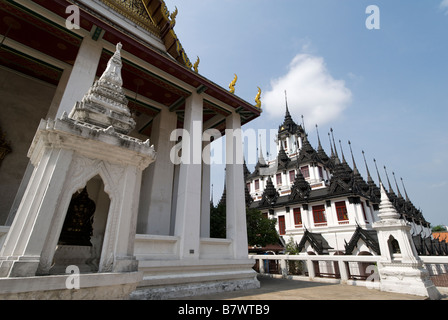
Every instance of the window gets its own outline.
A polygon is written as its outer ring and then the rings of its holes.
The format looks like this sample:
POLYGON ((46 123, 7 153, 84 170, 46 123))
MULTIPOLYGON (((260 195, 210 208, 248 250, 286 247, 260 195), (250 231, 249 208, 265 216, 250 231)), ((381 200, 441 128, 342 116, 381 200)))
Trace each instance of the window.
POLYGON ((276 179, 277 185, 281 185, 282 183, 282 175, 283 174, 279 173, 276 175, 276 179))
POLYGON ((324 179, 323 172, 323 171, 322 167, 318 166, 318 170, 320 178, 323 179, 324 179))
POLYGON ((248 191, 250 192, 251 188, 251 184, 249 183, 247 183, 246 186, 248 191))
POLYGON ((322 225, 320 226, 326 225, 327 220, 326 219, 325 210, 325 206, 323 205, 319 205, 317 206, 313 206, 313 213, 314 223, 317 225, 322 225))
POLYGON ((335 203, 337 215, 338 217, 338 221, 345 221, 349 220, 345 201, 340 201, 342 202, 337 202, 335 203))
POLYGON ((364 204, 365 203, 361 201, 361 206, 364 218, 367 223, 368 221, 365 208, 364 204))
POLYGON ((300 169, 304 178, 309 178, 310 176, 309 171, 309 167, 307 166, 303 166, 305 167, 301 167, 301 169, 300 169))
POLYGON ((302 226, 301 209, 299 208, 294 208, 293 212, 294 216, 294 221, 296 226, 302 226))
POLYGON ((260 188, 260 184, 258 179, 256 180, 255 181, 255 190, 259 190, 260 188))
POLYGON ((294 184, 295 178, 295 171, 293 170, 289 172, 289 177, 291 185, 293 182, 294 184))
POLYGON ((278 217, 279 227, 279 234, 281 235, 285 235, 286 233, 285 216, 280 216, 278 217))

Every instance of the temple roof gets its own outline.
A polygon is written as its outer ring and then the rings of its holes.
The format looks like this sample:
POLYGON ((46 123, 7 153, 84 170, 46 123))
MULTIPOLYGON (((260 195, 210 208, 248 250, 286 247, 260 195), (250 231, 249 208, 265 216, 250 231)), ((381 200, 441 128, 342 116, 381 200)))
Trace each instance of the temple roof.
POLYGON ((357 247, 358 241, 361 240, 372 250, 379 255, 381 254, 378 240, 377 231, 375 230, 366 230, 362 228, 358 225, 356 230, 347 244, 345 241, 345 255, 351 255, 355 247, 357 247))
POLYGON ((299 244, 298 243, 298 248, 299 252, 303 250, 305 246, 306 242, 309 242, 312 247, 319 255, 328 254, 328 249, 333 249, 328 243, 322 235, 318 233, 311 233, 306 228, 303 236, 299 244))
POLYGON ((144 29, 150 32, 162 41, 166 48, 166 51, 177 61, 185 66, 192 68, 193 66, 174 31, 174 27, 176 23, 176 17, 178 12, 177 7, 173 13, 170 13, 164 1, 162 0, 100 0, 105 4, 112 8, 144 29))

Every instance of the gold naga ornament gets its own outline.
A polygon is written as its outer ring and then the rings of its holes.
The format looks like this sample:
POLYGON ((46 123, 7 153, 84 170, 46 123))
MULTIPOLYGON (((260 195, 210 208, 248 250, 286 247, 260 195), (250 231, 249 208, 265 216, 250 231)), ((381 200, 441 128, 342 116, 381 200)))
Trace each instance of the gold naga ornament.
POLYGON ((234 94, 235 92, 235 86, 238 79, 237 75, 235 73, 235 77, 234 80, 230 83, 229 88, 230 93, 234 94))
POLYGON ((259 86, 258 88, 258 93, 255 98, 256 106, 257 108, 261 109, 261 92, 262 92, 259 86))
POLYGON ((198 57, 197 57, 197 61, 194 63, 193 68, 196 73, 198 73, 198 67, 200 62, 200 58, 198 57))

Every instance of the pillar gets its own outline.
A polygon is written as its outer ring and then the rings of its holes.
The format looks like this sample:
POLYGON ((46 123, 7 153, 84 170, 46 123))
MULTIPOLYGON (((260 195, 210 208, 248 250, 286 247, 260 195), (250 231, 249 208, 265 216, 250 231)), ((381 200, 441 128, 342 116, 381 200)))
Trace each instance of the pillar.
POLYGON ((210 206, 211 196, 210 185, 211 177, 210 154, 210 141, 203 142, 203 155, 202 178, 202 185, 201 208, 201 230, 200 234, 202 238, 210 238, 210 206))
MULTIPOLYGON (((84 95, 88 90, 94 81, 102 51, 102 44, 87 37, 85 37, 79 49, 78 54, 73 67, 68 68, 64 70, 60 80, 51 104, 48 111, 46 118, 60 118, 64 112, 69 113, 77 101, 81 101, 84 95)), ((24 194, 27 183, 28 184, 33 167, 29 164, 24 175, 8 217, 7 225, 11 224, 14 218, 21 200, 24 194)))
POLYGON ((0 277, 19 277, 34 276, 37 270, 41 253, 43 249, 53 216, 55 210, 59 200, 59 196, 63 187, 73 151, 61 149, 47 149, 35 169, 24 195, 24 201, 20 204, 18 212, 7 237, 3 248, 0 252, 0 256, 3 260, 0 263, 0 277))
POLYGON ((77 101, 81 101, 84 95, 89 89, 94 82, 103 48, 101 42, 94 41, 89 37, 85 37, 82 42, 76 59, 72 69, 64 70, 51 105, 48 115, 51 118, 60 118, 64 111, 68 114, 72 109, 77 101))
POLYGON ((170 152, 176 142, 170 142, 170 135, 177 125, 177 115, 167 109, 162 109, 158 115, 154 118, 152 133, 150 141, 154 146, 157 151, 157 159, 149 168, 144 171, 142 185, 137 232, 142 234, 163 235, 170 235, 170 224, 173 186, 174 164, 170 158, 170 152))
POLYGON ((179 244, 179 251, 180 259, 198 259, 199 257, 201 211, 202 175, 202 152, 203 112, 203 99, 201 95, 193 92, 191 96, 186 99, 184 123, 184 135, 182 141, 182 162, 179 169, 179 174, 175 224, 175 236, 180 237, 179 244))
POLYGON ((233 113, 226 118, 226 208, 227 238, 232 240, 234 259, 247 259, 248 253, 247 224, 246 219, 245 193, 244 188, 243 157, 241 123, 240 114, 233 113))

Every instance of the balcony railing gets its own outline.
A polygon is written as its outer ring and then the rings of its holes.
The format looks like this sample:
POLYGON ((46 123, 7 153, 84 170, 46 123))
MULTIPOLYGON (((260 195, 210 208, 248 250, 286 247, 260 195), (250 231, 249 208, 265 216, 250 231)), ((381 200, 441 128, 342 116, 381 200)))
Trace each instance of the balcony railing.
MULTIPOLYGON (((270 275, 290 279, 321 282, 344 283, 352 285, 360 285, 378 289, 380 288, 380 279, 377 266, 381 256, 361 256, 339 255, 249 255, 249 258, 255 260, 254 266, 254 270, 263 275, 270 275)), ((424 267, 429 273, 434 283, 437 287, 448 287, 448 256, 442 257, 420 257, 424 263, 424 267)))

